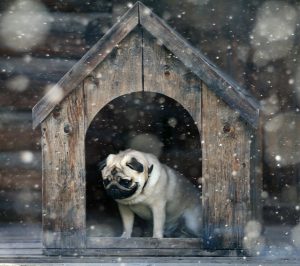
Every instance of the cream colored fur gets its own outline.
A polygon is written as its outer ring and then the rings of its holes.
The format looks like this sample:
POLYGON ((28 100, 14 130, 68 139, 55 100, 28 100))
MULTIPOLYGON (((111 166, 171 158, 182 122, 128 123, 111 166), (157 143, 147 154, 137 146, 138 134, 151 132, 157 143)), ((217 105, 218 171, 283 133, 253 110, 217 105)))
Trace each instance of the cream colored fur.
POLYGON ((202 211, 199 190, 183 176, 169 167, 161 163, 154 155, 129 149, 114 155, 109 155, 106 162, 106 166, 102 171, 103 179, 107 178, 112 170, 117 168, 121 171, 123 177, 138 183, 138 188, 134 194, 128 198, 116 200, 118 204, 123 223, 124 231, 121 237, 131 237, 134 220, 134 215, 137 215, 144 219, 153 221, 153 237, 158 238, 162 238, 166 232, 171 230, 177 226, 179 221, 183 222, 186 229, 196 236, 200 236, 202 227, 202 211), (145 167, 142 173, 132 169, 125 165, 134 158, 145 167), (148 172, 151 166, 154 166, 150 174, 148 172))

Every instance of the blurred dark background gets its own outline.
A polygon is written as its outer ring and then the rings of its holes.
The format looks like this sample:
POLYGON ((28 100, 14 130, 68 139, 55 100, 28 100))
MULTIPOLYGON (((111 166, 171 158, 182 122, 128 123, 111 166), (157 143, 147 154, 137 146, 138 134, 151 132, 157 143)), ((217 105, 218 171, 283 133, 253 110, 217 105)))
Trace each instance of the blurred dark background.
MULTIPOLYGON (((262 199, 263 203, 263 217, 265 224, 293 225, 299 222, 300 210, 300 122, 299 114, 300 92, 300 69, 299 60, 300 18, 299 13, 300 1, 228 0, 188 0, 184 1, 170 0, 146 0, 142 2, 148 6, 191 43, 240 84, 253 93, 260 102, 265 115, 264 128, 264 167, 262 199)), ((32 131, 31 109, 53 84, 57 82, 90 48, 135 2, 112 0, 114 1, 95 0, 91 1, 69 0, 27 0, 2 0, 0 4, 0 224, 40 224, 42 215, 41 208, 41 171, 40 134, 39 130, 32 131)), ((95 137, 95 131, 105 129, 109 135, 118 130, 102 125, 103 116, 115 122, 110 125, 118 125, 107 108, 95 120, 87 137, 87 147, 95 137)), ((173 112, 174 104, 170 102, 168 112, 173 112)), ((176 147, 181 140, 176 140, 169 146, 176 147)), ((160 114, 154 104, 150 104, 156 114, 160 114)), ((167 161, 167 157, 177 153, 164 154, 163 160, 167 161)), ((86 156, 90 156, 88 151, 94 152, 91 143, 86 156)), ((182 109, 182 116, 176 118, 179 122, 185 116, 182 109)), ((168 115, 164 113, 164 123, 168 122, 168 115)), ((126 110, 126 101, 119 99, 126 110)), ((160 129, 154 128, 150 133, 156 133, 160 129)), ((177 128, 185 129, 185 123, 177 128)), ((192 140, 198 138, 195 131, 192 140)), ((124 143, 119 143, 120 147, 126 147, 124 143)), ((188 151, 189 144, 183 147, 188 151)), ((165 137, 157 136, 159 141, 165 137)), ((146 125, 141 123, 140 130, 146 125)), ((96 189, 96 198, 100 195, 96 189)), ((149 133, 141 130, 140 134, 149 133)), ((117 147, 107 147, 112 150, 117 147)))

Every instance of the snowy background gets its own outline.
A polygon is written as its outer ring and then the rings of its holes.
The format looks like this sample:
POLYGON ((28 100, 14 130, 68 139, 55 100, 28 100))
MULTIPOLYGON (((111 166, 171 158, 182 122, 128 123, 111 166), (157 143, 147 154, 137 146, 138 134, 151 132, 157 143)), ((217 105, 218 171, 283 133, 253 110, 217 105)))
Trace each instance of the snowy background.
MULTIPOLYGON (((276 257, 299 253, 300 245, 300 155, 300 45, 300 1, 260 0, 188 0, 184 1, 170 0, 148 0, 143 2, 188 40, 194 46, 199 49, 240 84, 253 93, 260 102, 266 118, 264 122, 264 158, 263 190, 261 195, 263 202, 263 221, 250 221, 245 228, 246 237, 244 244, 256 254, 276 257)), ((134 3, 129 1, 124 1, 34 0, 2 0, 0 4, 0 237, 24 234, 40 238, 41 210, 41 162, 39 130, 32 131, 31 109, 35 104, 72 66, 134 3), (16 231, 15 226, 28 229, 16 231)), ((192 154, 191 146, 198 133, 187 130, 188 121, 184 121, 185 115, 183 109, 177 118, 165 116, 161 121, 155 121, 156 126, 147 132, 138 132, 152 144, 156 152, 160 155, 162 138, 169 145, 168 154, 162 155, 166 161, 169 157, 176 162, 176 150, 171 150, 187 138, 191 141, 182 148, 192 154), (172 134, 164 131, 175 129, 183 139, 172 139, 172 134)), ((93 219, 92 211, 101 211, 101 190, 95 189, 88 203, 91 210, 89 218, 90 231, 97 230, 97 223, 93 219)), ((97 142, 95 130, 104 128, 118 133, 119 129, 97 123, 90 131, 90 151, 93 152, 93 142, 97 142)), ((136 101, 129 111, 139 107, 136 101)), ((199 170, 196 166, 194 176, 199 175, 199 170)), ((197 160, 201 154, 190 155, 197 160)), ((157 115, 160 111, 150 104, 157 115)), ((121 147, 126 147, 125 143, 115 143, 121 147)), ((142 140, 134 139, 136 146, 142 140)), ((126 136, 133 139, 134 135, 126 136)))

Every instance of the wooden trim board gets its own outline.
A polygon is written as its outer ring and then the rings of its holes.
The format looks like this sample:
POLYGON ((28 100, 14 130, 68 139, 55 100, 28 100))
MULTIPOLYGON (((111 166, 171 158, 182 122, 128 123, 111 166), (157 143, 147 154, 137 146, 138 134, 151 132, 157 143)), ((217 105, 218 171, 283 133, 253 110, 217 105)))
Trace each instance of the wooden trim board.
POLYGON ((242 254, 239 250, 220 249, 218 250, 207 250, 201 249, 202 245, 201 241, 196 238, 165 238, 161 239, 149 238, 132 238, 128 239, 116 237, 87 237, 87 248, 83 249, 76 249, 72 248, 64 249, 50 248, 44 249, 40 240, 36 239, 8 239, 0 242, 0 259, 4 257, 18 256, 19 257, 25 256, 29 257, 34 256, 40 256, 44 255, 49 256, 60 256, 60 255, 68 257, 91 256, 133 257, 141 257, 145 256, 154 257, 158 256, 185 257, 195 257, 204 256, 213 257, 226 256, 233 257, 242 254))
POLYGON ((149 238, 128 238, 130 239, 115 237, 87 237, 87 242, 86 249, 55 249, 51 248, 45 249, 42 252, 46 255, 82 256, 80 255, 91 256, 126 256, 124 257, 133 256, 173 256, 188 257, 203 256, 237 256, 240 251, 238 250, 221 249, 215 250, 203 250, 201 240, 196 238, 165 238, 161 239, 149 238))
POLYGON ((201 249, 202 245, 201 240, 197 238, 162 238, 162 239, 143 237, 144 238, 134 237, 129 239, 118 237, 87 237, 87 248, 115 249, 148 249, 201 249))

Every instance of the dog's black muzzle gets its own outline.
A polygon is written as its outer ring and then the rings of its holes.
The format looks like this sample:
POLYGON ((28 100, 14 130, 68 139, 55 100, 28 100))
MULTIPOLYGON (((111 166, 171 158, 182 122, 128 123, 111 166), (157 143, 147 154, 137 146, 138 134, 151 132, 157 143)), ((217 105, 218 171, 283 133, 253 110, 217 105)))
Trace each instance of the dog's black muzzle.
POLYGON ((138 183, 134 183, 134 185, 129 186, 129 184, 122 184, 122 180, 121 179, 119 183, 113 180, 111 182, 106 179, 107 180, 103 180, 104 187, 108 196, 109 196, 114 199, 125 199, 130 197, 137 191, 138 187, 138 183))

